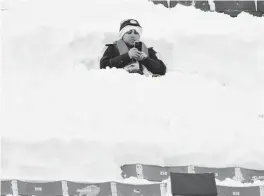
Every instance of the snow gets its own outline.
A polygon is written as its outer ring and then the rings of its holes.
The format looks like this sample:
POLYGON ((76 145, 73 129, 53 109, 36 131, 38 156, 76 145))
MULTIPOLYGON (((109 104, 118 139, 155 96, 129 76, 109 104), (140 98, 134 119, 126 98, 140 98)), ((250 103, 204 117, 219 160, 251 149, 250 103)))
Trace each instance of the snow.
POLYGON ((216 179, 216 184, 221 186, 242 187, 258 186, 262 186, 264 185, 263 181, 258 181, 260 180, 255 181, 252 183, 242 183, 228 178, 224 181, 220 181, 216 179))
MULTIPOLYGON (((15 0, 3 2, 8 11, 0 12, 3 17, 2 35, 3 53, 1 114, 1 134, 3 138, 3 178, 41 179, 46 180, 64 179, 80 181, 94 181, 121 180, 119 165, 133 163, 164 165, 170 164, 165 158, 174 157, 178 164, 221 167, 233 165, 244 166, 254 169, 263 169, 264 151, 263 145, 264 133, 264 72, 262 56, 264 49, 264 20, 244 13, 235 18, 216 13, 205 13, 190 7, 178 6, 174 9, 165 9, 162 5, 155 6, 147 1, 137 0, 129 1, 125 0, 99 1, 26 0, 22 1, 15 0), (115 69, 98 70, 98 61, 105 43, 111 43, 117 34, 120 21, 131 17, 137 18, 143 27, 143 39, 147 45, 154 47, 167 65, 169 72, 165 77, 151 78, 131 74, 115 69)), ((229 180, 225 180, 226 185, 236 184, 229 180)))

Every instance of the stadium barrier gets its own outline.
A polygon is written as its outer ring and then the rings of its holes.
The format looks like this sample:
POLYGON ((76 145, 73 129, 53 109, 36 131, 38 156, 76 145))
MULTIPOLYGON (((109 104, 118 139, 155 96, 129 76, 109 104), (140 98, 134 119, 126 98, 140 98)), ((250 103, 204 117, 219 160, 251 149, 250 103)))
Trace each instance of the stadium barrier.
MULTIPOLYGON (((12 196, 10 195, 19 196, 81 196, 144 196, 169 196, 168 187, 166 183, 157 183, 140 185, 119 183, 119 182, 88 183, 81 182, 63 181, 44 182, 34 181, 34 182, 18 180, 1 180, 1 196, 12 196)), ((264 196, 264 186, 233 187, 227 186, 217 186, 218 196, 264 196)))
POLYGON ((169 178, 170 172, 189 173, 215 173, 216 179, 222 181, 228 178, 237 181, 244 183, 251 183, 257 180, 264 181, 264 170, 256 170, 239 167, 234 167, 216 168, 193 166, 165 166, 165 167, 153 165, 135 164, 130 164, 121 166, 122 172, 122 178, 136 177, 139 179, 145 179, 151 181, 160 182, 169 178))
POLYGON ((18 196, 128 196, 126 195, 133 196, 164 196, 167 192, 167 183, 157 183, 140 185, 128 184, 116 182, 88 183, 80 182, 65 181, 43 182, 33 182, 18 180, 1 180, 1 195, 6 196, 11 195, 18 196))

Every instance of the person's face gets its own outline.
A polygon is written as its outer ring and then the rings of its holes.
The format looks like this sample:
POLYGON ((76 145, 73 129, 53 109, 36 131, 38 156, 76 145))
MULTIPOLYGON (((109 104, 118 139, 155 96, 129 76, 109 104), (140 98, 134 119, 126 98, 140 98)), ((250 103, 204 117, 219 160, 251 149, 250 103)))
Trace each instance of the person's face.
POLYGON ((139 41, 140 37, 139 33, 135 30, 133 29, 124 34, 123 39, 124 42, 130 46, 133 46, 135 41, 139 41))

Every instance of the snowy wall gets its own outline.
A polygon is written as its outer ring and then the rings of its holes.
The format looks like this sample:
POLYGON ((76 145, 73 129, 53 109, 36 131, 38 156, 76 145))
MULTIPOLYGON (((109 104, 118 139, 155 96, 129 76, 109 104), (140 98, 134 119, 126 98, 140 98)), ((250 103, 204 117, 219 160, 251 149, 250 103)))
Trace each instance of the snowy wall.
POLYGON ((98 61, 101 56, 106 43, 111 43, 116 39, 120 23, 124 18, 133 17, 137 18, 143 27, 143 39, 149 47, 153 46, 159 53, 169 69, 189 73, 200 74, 204 77, 214 79, 225 85, 230 85, 234 84, 249 88, 254 88, 263 84, 263 68, 262 64, 264 23, 262 19, 253 17, 246 13, 241 14, 239 18, 230 18, 222 14, 201 12, 193 7, 187 7, 179 5, 172 9, 166 9, 161 5, 154 5, 150 2, 124 1, 113 1, 109 3, 102 1, 87 4, 81 0, 77 2, 69 1, 62 6, 59 0, 53 2, 45 1, 6 1, 4 5, 8 10, 2 12, 3 18, 2 32, 3 52, 3 70, 6 74, 27 73, 21 84, 13 84, 20 87, 31 77, 42 78, 46 73, 59 72, 76 68, 99 68, 98 61), (105 15, 111 15, 106 22, 105 15), (76 14, 68 14, 70 10, 76 14), (148 18, 143 14, 148 12, 148 18), (96 14, 91 10, 97 10, 96 14), (127 11, 126 7, 131 7, 127 11), (116 15, 111 13, 121 13, 116 15))
POLYGON ((182 5, 189 6, 193 6, 197 9, 207 12, 210 11, 210 12, 214 11, 219 13, 223 13, 228 15, 232 17, 236 17, 243 12, 249 13, 250 14, 254 16, 261 17, 264 15, 264 4, 262 0, 255 0, 247 1, 249 0, 231 1, 221 0, 213 1, 191 0, 167 0, 153 0, 151 1, 155 4, 161 4, 167 8, 173 8, 179 4, 182 5))

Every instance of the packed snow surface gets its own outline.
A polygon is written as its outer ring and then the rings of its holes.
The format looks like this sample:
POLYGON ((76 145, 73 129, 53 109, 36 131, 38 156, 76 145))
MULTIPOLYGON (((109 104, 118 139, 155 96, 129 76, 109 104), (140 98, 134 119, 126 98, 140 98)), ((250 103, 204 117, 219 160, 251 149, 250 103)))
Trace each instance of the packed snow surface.
MULTIPOLYGON (((120 174, 120 164, 141 163, 163 165, 196 165, 222 167, 234 165, 257 169, 264 169, 264 69, 263 63, 264 45, 264 20, 244 13, 235 18, 216 13, 204 13, 192 7, 177 6, 173 9, 167 9, 160 5, 156 6, 147 1, 137 0, 109 0, 100 1, 72 0, 67 1, 59 0, 13 0, 2 3, 8 10, 1 12, 2 22, 2 49, 1 102, 2 168, 2 178, 38 179, 45 180, 63 179, 87 181, 122 180, 120 174), (106 43, 111 43, 116 38, 120 23, 125 18, 137 18, 143 27, 143 41, 149 46, 153 46, 168 67, 168 72, 165 77, 151 78, 127 73, 123 70, 113 69, 99 70, 99 59, 106 43)), ((231 185, 238 183, 228 179, 222 183, 231 185)))

